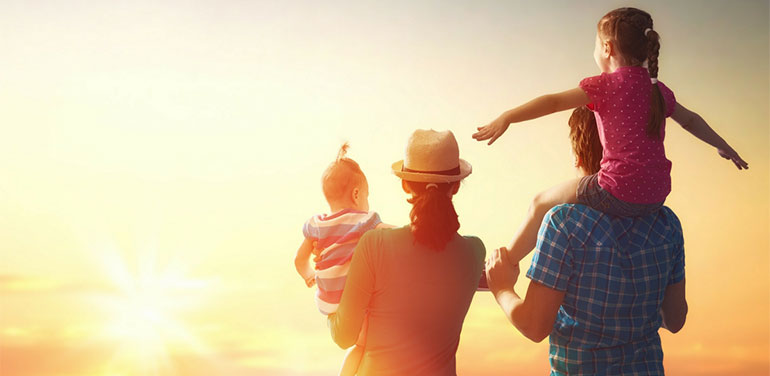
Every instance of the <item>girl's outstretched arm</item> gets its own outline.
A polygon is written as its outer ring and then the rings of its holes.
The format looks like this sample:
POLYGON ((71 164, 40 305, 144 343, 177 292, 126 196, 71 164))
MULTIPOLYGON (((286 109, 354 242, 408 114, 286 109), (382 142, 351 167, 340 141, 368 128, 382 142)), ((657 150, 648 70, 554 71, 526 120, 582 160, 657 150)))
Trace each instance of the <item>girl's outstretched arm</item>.
POLYGON ((485 126, 476 128, 479 131, 473 134, 473 138, 480 141, 489 139, 488 145, 490 145, 505 132, 510 124, 533 119, 556 112, 578 107, 591 103, 588 95, 579 87, 559 93, 544 95, 534 99, 522 105, 505 112, 492 122, 485 126))
POLYGON ((677 102, 671 117, 685 129, 699 139, 716 148, 720 156, 733 162, 739 170, 744 169, 748 169, 748 163, 744 161, 732 147, 710 127, 702 117, 696 113, 689 110, 677 102))

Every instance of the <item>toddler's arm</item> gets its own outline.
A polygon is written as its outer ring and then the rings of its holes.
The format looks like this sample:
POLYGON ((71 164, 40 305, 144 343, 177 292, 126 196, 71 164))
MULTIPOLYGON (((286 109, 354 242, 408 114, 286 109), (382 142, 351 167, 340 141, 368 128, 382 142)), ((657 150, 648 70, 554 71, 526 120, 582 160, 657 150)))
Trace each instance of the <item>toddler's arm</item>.
POLYGON ((295 259, 295 267, 300 276, 302 277, 308 287, 312 287, 315 282, 315 273, 309 262, 309 258, 314 248, 313 239, 305 238, 297 251, 295 259))
POLYGON ((689 110, 677 102, 671 117, 686 130, 699 139, 716 148, 720 156, 733 162, 739 170, 744 169, 748 169, 748 163, 744 161, 732 147, 710 127, 702 117, 696 113, 689 110))
POLYGON ((478 132, 473 134, 473 138, 479 141, 490 139, 487 145, 490 145, 505 132, 510 124, 533 119, 556 112, 578 107, 591 103, 588 95, 579 87, 559 93, 544 95, 534 99, 522 105, 507 111, 502 114, 496 119, 487 125, 482 127, 478 127, 478 132))

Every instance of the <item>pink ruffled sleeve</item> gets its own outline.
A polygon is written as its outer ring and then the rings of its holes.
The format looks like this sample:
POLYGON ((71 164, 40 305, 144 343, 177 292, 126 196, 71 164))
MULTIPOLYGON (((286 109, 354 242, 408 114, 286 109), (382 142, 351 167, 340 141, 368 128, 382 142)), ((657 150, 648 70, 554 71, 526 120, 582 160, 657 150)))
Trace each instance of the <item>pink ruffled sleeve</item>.
POLYGON ((670 117, 673 113, 676 103, 676 99, 672 90, 669 89, 666 85, 659 81, 658 86, 660 90, 664 100, 665 106, 665 117, 670 117))
POLYGON ((591 105, 588 107, 597 112, 602 105, 606 97, 607 89, 607 83, 608 77, 604 74, 597 76, 587 77, 580 81, 579 86, 587 95, 591 101, 591 105))

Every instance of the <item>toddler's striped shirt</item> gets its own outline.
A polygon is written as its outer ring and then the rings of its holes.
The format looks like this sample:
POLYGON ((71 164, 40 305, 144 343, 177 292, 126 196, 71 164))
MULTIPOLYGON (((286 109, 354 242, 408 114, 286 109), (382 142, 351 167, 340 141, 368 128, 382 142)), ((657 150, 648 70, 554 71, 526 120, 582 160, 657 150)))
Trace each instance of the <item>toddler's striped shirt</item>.
POLYGON ((321 250, 320 258, 316 264, 316 284, 318 288, 316 295, 316 303, 320 311, 326 315, 336 312, 341 297, 352 255, 360 237, 367 231, 375 228, 381 221, 379 215, 375 212, 367 212, 350 209, 345 209, 330 215, 316 215, 309 219, 303 226, 303 233, 306 238, 317 241, 317 248, 321 250))

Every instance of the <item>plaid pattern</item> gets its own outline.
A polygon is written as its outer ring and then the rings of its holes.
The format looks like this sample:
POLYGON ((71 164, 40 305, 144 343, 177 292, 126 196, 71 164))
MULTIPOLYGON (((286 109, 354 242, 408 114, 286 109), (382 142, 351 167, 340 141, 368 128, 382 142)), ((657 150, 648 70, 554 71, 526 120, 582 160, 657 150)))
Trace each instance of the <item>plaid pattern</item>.
POLYGON ((539 232, 537 247, 527 277, 550 288, 566 292, 549 339, 550 349, 551 375, 664 375, 662 361, 663 357, 658 330, 662 323, 660 312, 666 286, 684 279, 684 252, 681 225, 675 214, 665 206, 655 213, 640 217, 618 217, 608 215, 582 205, 567 204, 554 207, 546 214, 539 232))

